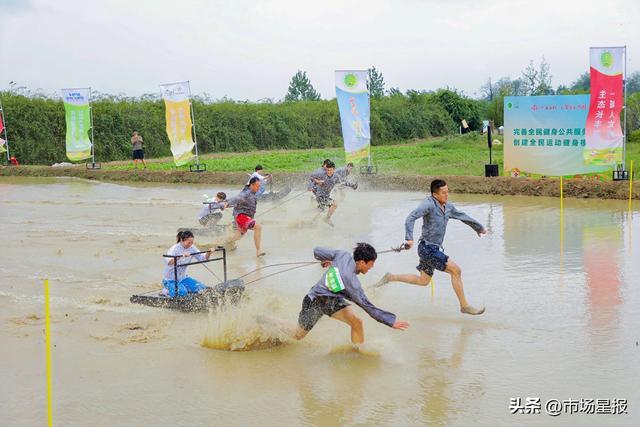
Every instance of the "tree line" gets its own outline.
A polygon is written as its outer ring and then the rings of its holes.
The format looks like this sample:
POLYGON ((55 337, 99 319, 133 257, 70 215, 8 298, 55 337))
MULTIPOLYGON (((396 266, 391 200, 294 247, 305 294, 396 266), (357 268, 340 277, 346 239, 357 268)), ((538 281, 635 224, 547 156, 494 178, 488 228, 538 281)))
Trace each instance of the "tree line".
MULTIPOLYGON (((480 130, 484 119, 493 120, 496 126, 502 125, 504 96, 589 93, 589 73, 582 74, 569 86, 561 85, 553 90, 551 68, 543 58, 537 66, 532 60, 517 79, 503 77, 495 81, 489 80, 479 89, 480 97, 472 98, 455 89, 409 90, 403 93, 397 88, 386 89, 383 74, 374 67, 369 68, 367 86, 371 96, 371 132, 373 145, 400 143, 413 139, 451 134, 458 131, 461 120, 465 119, 472 130, 480 130)), ((215 99, 206 94, 194 97, 193 106, 197 127, 198 145, 200 153, 258 150, 337 147, 343 144, 337 103, 333 100, 323 100, 304 71, 299 70, 291 79, 287 93, 281 102, 265 99, 258 102, 236 101, 227 98, 215 99)), ((169 142, 165 130, 164 105, 158 94, 146 94, 139 97, 94 93, 92 103, 96 159, 100 161, 124 160, 131 157, 130 135, 135 129, 145 137, 145 149, 148 157, 170 156, 169 142)), ((10 149, 22 163, 49 164, 66 160, 64 107, 60 98, 32 92, 11 82, 11 89, 0 93, 5 115, 10 149)), ((627 79, 627 129, 630 141, 640 140, 640 72, 633 72, 627 79)))

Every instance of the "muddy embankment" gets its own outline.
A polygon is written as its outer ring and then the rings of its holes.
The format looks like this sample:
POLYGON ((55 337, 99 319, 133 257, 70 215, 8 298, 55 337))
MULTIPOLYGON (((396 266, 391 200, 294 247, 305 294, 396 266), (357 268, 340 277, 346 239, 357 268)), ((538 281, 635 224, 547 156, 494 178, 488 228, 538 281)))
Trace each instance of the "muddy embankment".
MULTIPOLYGON (((107 181, 174 183, 190 183, 228 185, 241 185, 245 183, 248 175, 242 172, 207 172, 136 170, 90 170, 80 166, 65 168, 57 168, 45 166, 0 167, 0 176, 47 177, 74 177, 107 181)), ((538 196, 560 197, 559 181, 555 179, 535 179, 500 177, 489 178, 473 176, 443 176, 453 193, 538 196)), ((630 182, 626 181, 564 180, 564 196, 578 198, 619 199, 628 199, 630 182)), ((372 175, 360 175, 354 176, 362 188, 381 190, 427 191, 433 176, 372 175)), ((287 185, 302 188, 307 176, 301 173, 275 173, 274 186, 287 185)), ((633 190, 633 199, 640 199, 640 190, 635 182, 633 190)))

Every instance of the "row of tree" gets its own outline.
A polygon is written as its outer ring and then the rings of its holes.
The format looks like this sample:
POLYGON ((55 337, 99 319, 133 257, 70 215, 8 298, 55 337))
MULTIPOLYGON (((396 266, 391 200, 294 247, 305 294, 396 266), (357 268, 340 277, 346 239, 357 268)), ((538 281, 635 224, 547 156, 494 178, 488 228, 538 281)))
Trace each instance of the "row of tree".
MULTIPOLYGON (((577 94, 589 92, 589 73, 582 74, 569 86, 560 86, 553 91, 550 65, 544 59, 536 66, 532 60, 518 79, 504 77, 494 82, 490 80, 480 88, 480 97, 473 99, 454 89, 440 89, 435 91, 409 90, 403 93, 397 88, 385 89, 384 75, 374 67, 368 70, 368 88, 371 94, 371 119, 372 145, 398 143, 411 139, 457 133, 461 120, 465 119, 472 130, 480 130, 483 118, 493 120, 497 126, 503 124, 504 96, 518 95, 577 94)), ((314 148, 340 146, 342 141, 337 103, 333 100, 322 100, 304 71, 298 71, 292 78, 283 103, 266 99, 256 103, 234 101, 228 98, 214 99, 208 95, 195 96, 193 101, 198 128, 200 152, 241 151, 260 149, 314 148)), ((125 159, 131 156, 129 138, 132 130, 139 130, 145 137, 147 153, 150 157, 170 156, 168 139, 164 130, 164 107, 157 94, 146 94, 136 98, 103 94, 93 92, 93 106, 97 158, 101 161, 125 159)), ((24 163, 48 163, 64 161, 65 132, 64 109, 59 97, 33 93, 11 81, 11 90, 0 93, 7 121, 8 137, 13 152, 24 163)), ((640 139, 640 73, 634 72, 627 78, 627 131, 631 141, 640 139)))
MULTIPOLYGON (((228 101, 208 102, 194 98, 193 105, 196 120, 199 151, 203 153, 230 151, 239 152, 253 150, 336 147, 342 146, 342 136, 337 103, 333 100, 323 100, 273 103, 268 102, 254 103, 228 101)), ((372 143, 376 145, 404 142, 411 139, 445 135, 456 132, 459 122, 464 118, 476 129, 481 126, 482 115, 479 102, 465 97, 452 90, 440 90, 432 93, 414 91, 404 95, 383 96, 371 103, 371 123, 372 143)), ((131 157, 131 132, 137 130, 144 136, 146 153, 150 157, 171 156, 169 143, 165 130, 165 115, 163 102, 159 100, 111 96, 92 101, 96 159, 100 161, 123 160, 131 157)), ((59 99, 27 96, 10 92, 0 92, 5 115, 11 151, 21 162, 33 164, 48 164, 65 161, 65 122, 63 102, 59 99)))

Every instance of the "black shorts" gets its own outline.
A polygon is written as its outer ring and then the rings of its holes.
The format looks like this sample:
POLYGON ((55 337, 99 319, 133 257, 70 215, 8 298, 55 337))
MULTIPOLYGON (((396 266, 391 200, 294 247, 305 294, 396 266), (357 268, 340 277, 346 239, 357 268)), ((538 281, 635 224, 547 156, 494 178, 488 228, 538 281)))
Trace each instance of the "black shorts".
POLYGON ((325 297, 317 296, 312 301, 307 294, 302 301, 302 308, 299 314, 298 325, 306 331, 310 331, 323 315, 331 316, 337 312, 349 306, 349 304, 342 297, 325 297))
POLYGON ((139 159, 144 159, 144 150, 142 149, 136 149, 138 150, 133 150, 133 158, 134 160, 139 159))

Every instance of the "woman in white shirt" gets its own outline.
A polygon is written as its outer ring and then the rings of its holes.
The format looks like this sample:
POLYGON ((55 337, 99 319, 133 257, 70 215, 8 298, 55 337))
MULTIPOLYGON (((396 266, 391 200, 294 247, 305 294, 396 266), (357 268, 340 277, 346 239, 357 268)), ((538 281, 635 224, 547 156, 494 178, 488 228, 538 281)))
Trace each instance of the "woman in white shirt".
POLYGON ((177 243, 167 250, 167 255, 178 256, 180 258, 165 258, 165 267, 163 273, 163 294, 171 297, 175 296, 176 278, 177 274, 178 290, 178 296, 184 296, 190 293, 197 293, 207 289, 206 285, 186 275, 187 266, 181 265, 192 262, 192 258, 202 261, 209 259, 211 255, 211 249, 205 253, 199 253, 199 249, 194 244, 194 235, 190 230, 180 231, 177 235, 177 243), (177 261, 177 270, 173 267, 177 261))

